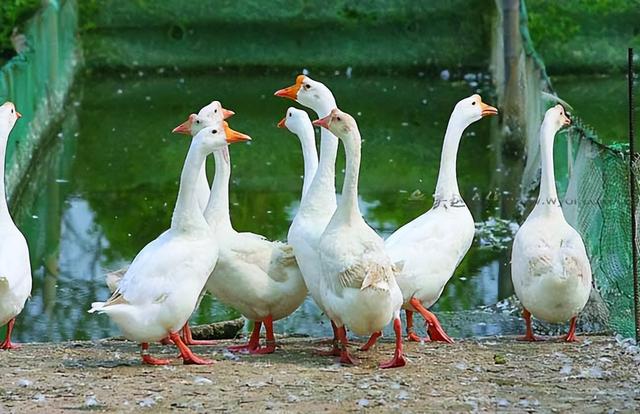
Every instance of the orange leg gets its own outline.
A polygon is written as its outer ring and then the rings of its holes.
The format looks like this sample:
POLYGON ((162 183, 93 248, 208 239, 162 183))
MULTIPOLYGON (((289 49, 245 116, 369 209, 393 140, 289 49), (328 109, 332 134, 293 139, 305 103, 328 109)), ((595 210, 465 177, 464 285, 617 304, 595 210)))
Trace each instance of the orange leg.
POLYGON ((382 331, 377 331, 379 332, 374 332, 369 339, 367 343, 360 348, 361 351, 367 351, 376 344, 377 340, 382 336, 382 331))
POLYGON ((178 348, 182 357, 184 364, 189 365, 187 364, 207 365, 211 364, 215 361, 204 359, 194 354, 182 340, 177 332, 171 332, 169 335, 170 338, 178 348))
POLYGON ((410 342, 428 342, 432 340, 428 336, 421 339, 413 330, 413 311, 409 310, 405 310, 406 314, 407 322, 407 326, 406 333, 407 331, 407 336, 406 340, 410 342))
POLYGON ((333 332, 333 338, 331 341, 332 346, 330 350, 313 350, 313 354, 321 356, 341 356, 340 343, 337 325, 331 320, 331 324, 333 332))
POLYGON ((453 341, 446 333, 440 324, 436 316, 425 308, 418 299, 412 298, 409 303, 419 312, 428 324, 427 331, 432 341, 436 341, 449 343, 453 343, 453 341))
POLYGON ((337 332, 342 346, 340 358, 340 363, 345 364, 354 365, 360 362, 350 354, 348 350, 348 343, 345 326, 338 328, 337 332))
POLYGON ((259 348, 260 333, 261 329, 262 323, 261 321, 254 321, 254 325, 250 339, 248 343, 243 345, 231 346, 227 347, 228 350, 232 352, 251 352, 259 348))
POLYGON ((13 329, 15 322, 15 317, 9 321, 7 325, 6 335, 5 339, 0 345, 0 349, 7 350, 14 349, 18 349, 21 347, 20 346, 16 344, 11 342, 11 337, 13 329))
POLYGON ((145 343, 141 343, 141 353, 142 359, 144 364, 153 365, 165 365, 170 364, 170 360, 166 359, 161 359, 155 358, 149 355, 148 351, 149 345, 148 343, 144 342, 145 343))
POLYGON ((580 340, 576 335, 577 316, 575 316, 571 319, 569 331, 565 338, 563 339, 567 342, 579 342, 580 340))
POLYGON ((159 341, 160 344, 165 345, 173 345, 173 343, 169 337, 167 336, 159 341))
POLYGON ((389 361, 380 364, 380 368, 384 369, 389 368, 401 367, 406 365, 406 360, 403 353, 402 334, 402 330, 401 321, 398 316, 394 321, 394 330, 396 337, 396 346, 393 358, 389 361))
POLYGON ((258 346, 258 347, 254 349, 249 351, 250 353, 255 354, 269 354, 275 352, 276 347, 276 343, 274 334, 273 329, 273 320, 271 315, 270 315, 262 321, 265 327, 266 333, 266 346, 262 347, 258 346))
POLYGON ((531 313, 525 308, 523 308, 523 318, 525 319, 526 327, 526 332, 524 336, 517 339, 523 341, 528 341, 533 342, 538 340, 533 333, 531 319, 531 313))
POLYGON ((215 345, 217 341, 209 340, 197 340, 193 339, 191 330, 188 321, 183 327, 182 331, 183 335, 183 340, 186 345, 215 345))

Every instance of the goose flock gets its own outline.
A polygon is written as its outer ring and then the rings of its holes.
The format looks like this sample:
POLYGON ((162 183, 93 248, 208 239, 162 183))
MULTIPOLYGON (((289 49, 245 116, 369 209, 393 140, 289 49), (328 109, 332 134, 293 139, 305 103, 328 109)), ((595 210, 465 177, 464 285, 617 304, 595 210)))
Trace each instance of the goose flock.
MULTIPOLYGON (((318 118, 312 122, 306 111, 291 106, 277 126, 296 134, 301 144, 304 161, 304 176, 300 205, 290 227, 287 242, 272 241, 259 234, 235 231, 229 212, 229 184, 231 173, 230 144, 252 140, 249 136, 231 129, 226 120, 235 114, 214 100, 172 131, 192 137, 180 178, 180 188, 169 228, 141 250, 128 268, 108 274, 105 279, 113 294, 105 301, 94 302, 89 311, 108 315, 125 337, 140 344, 143 363, 154 365, 170 364, 149 354, 149 343, 159 341, 177 346, 184 364, 209 364, 213 362, 193 353, 189 346, 216 343, 193 340, 188 321, 206 291, 254 322, 248 343, 228 348, 234 352, 265 354, 277 351, 273 322, 291 315, 309 294, 333 326, 334 336, 329 350, 314 350, 318 354, 338 357, 342 364, 355 364, 359 361, 350 353, 347 331, 371 337, 360 349, 366 351, 375 344, 385 326, 392 324, 395 335, 395 351, 391 359, 380 364, 381 369, 405 366, 401 310, 406 312, 406 340, 453 342, 429 308, 435 304, 472 243, 475 230, 473 217, 459 192, 456 171, 457 152, 464 130, 473 123, 498 113, 497 109, 483 102, 479 94, 462 99, 454 106, 445 132, 433 207, 383 240, 364 220, 357 201, 361 154, 361 136, 355 118, 339 109, 330 88, 306 75, 298 75, 294 85, 274 92, 279 97, 290 99, 313 111, 318 118), (346 162, 341 198, 336 199, 335 166, 339 142, 344 146, 346 162), (424 318, 429 337, 421 339, 413 330, 413 315, 417 312, 424 318), (205 166, 210 153, 215 161, 215 175, 210 187, 205 166), (316 149, 314 125, 320 127, 320 155, 316 149), (261 344, 261 329, 265 327, 265 340, 261 344)), ((547 110, 540 131, 542 175, 538 202, 515 236, 512 253, 512 280, 522 305, 526 328, 525 340, 536 341, 531 326, 531 316, 554 323, 571 321, 566 341, 576 341, 576 319, 588 300, 592 284, 590 265, 581 236, 565 221, 556 193, 553 162, 553 141, 558 130, 571 123, 561 104, 547 110)), ((6 338, 0 349, 16 348, 10 337, 16 320, 31 292, 31 274, 27 242, 12 220, 7 205, 2 168, 0 218, 0 326, 8 324, 6 338)), ((20 115, 9 101, 0 107, 0 147, 4 158, 9 134, 20 115)))

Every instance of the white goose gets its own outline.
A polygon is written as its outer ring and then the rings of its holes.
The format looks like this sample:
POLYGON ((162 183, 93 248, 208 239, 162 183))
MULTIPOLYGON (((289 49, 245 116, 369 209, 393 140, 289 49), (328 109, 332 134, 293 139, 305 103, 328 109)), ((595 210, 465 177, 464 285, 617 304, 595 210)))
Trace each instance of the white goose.
MULTIPOLYGON (((233 111, 223 108, 219 101, 213 101, 205 106, 196 114, 191 114, 185 122, 172 130, 173 133, 179 133, 189 135, 193 137, 206 126, 211 126, 218 125, 221 121, 229 118, 235 114, 233 111)), ((206 161, 199 172, 197 184, 197 190, 198 204, 203 212, 210 198, 210 187, 206 172, 206 161)))
POLYGON ((0 295, 0 327, 8 323, 5 340, 0 343, 0 348, 5 350, 18 348, 19 347, 10 341, 16 317, 22 310, 31 292, 32 280, 28 245, 24 237, 13 221, 9 211, 5 192, 4 171, 5 154, 9 135, 20 115, 13 103, 7 102, 0 106, 0 156, 3 163, 0 173, 0 235, 0 295))
MULTIPOLYGON (((233 111, 223 108, 219 101, 213 101, 205 106, 196 114, 191 114, 187 120, 172 130, 173 133, 178 133, 195 137, 200 131, 206 127, 218 125, 225 119, 227 119, 235 114, 233 111)), ((198 174, 196 185, 196 195, 200 209, 204 212, 211 193, 206 172, 206 160, 198 174)), ((126 272, 128 267, 105 274, 106 283, 112 293, 116 290, 120 281, 126 272)), ((183 340, 186 345, 210 345, 216 342, 207 340, 197 340, 193 339, 191 329, 187 322, 183 328, 183 340)), ((163 339, 162 343, 170 343, 163 339)))
POLYGON ((315 136, 313 126, 309 117, 305 111, 289 107, 285 116, 278 124, 278 128, 286 128, 291 132, 297 135, 300 141, 302 148, 304 167, 303 186, 301 200, 308 191, 318 167, 318 156, 315 141, 315 136))
MULTIPOLYGON (((326 310, 322 302, 320 283, 322 273, 318 248, 320 237, 331 219, 336 208, 335 179, 335 164, 338 146, 338 139, 327 129, 321 128, 321 144, 318 168, 307 192, 301 202, 300 207, 292 223, 288 233, 288 242, 293 248, 299 266, 310 294, 320 309, 326 314, 326 310)), ((275 91, 275 95, 293 100, 315 111, 319 118, 326 117, 336 106, 336 102, 330 90, 323 84, 303 75, 298 75, 295 85, 275 91)), ((329 353, 339 355, 337 326, 331 321, 334 334, 333 350, 329 353)))
POLYGON ((170 228, 149 244, 137 255, 113 295, 105 302, 94 302, 89 312, 107 313, 127 338, 141 343, 143 361, 148 364, 163 365, 171 361, 153 358, 148 353, 148 343, 169 337, 179 349, 185 364, 208 364, 212 362, 201 358, 193 354, 177 333, 185 324, 193 311, 208 277, 213 270, 218 257, 218 242, 198 205, 196 186, 197 179, 208 154, 238 140, 244 140, 244 136, 225 133, 221 125, 217 127, 208 127, 199 132, 193 139, 182 171, 178 196, 170 228))
POLYGON ((274 352, 276 347, 273 325, 273 321, 281 319, 293 313, 305 299, 307 290, 290 245, 281 242, 268 240, 262 236, 252 233, 239 233, 232 227, 229 210, 229 181, 231 173, 231 164, 228 148, 214 152, 216 172, 211 190, 212 196, 204 213, 205 217, 216 233, 218 238, 225 241, 220 248, 218 263, 206 284, 206 289, 222 302, 232 307, 254 322, 251 338, 247 344, 228 348, 233 351, 246 351, 250 353, 264 354, 274 352), (266 347, 260 347, 259 341, 262 323, 266 331, 266 347))
POLYGON ((328 315, 338 328, 338 332, 342 347, 340 360, 344 363, 356 362, 349 354, 345 328, 347 326, 357 334, 363 335, 379 331, 393 320, 396 337, 396 347, 393 359, 380 365, 382 369, 402 366, 406 364, 402 349, 402 338, 400 314, 402 303, 402 294, 396 282, 392 262, 385 251, 383 241, 372 228, 368 226, 362 217, 358 204, 358 181, 361 152, 361 139, 356 122, 351 116, 335 108, 328 116, 313 123, 331 130, 344 144, 346 156, 346 170, 341 199, 334 214, 322 235, 318 247, 322 270, 320 289, 322 293, 322 302, 328 315))
POLYGON ((413 332, 413 312, 419 312, 426 321, 430 340, 449 342, 453 342, 443 329, 435 315, 428 310, 439 298, 455 270, 468 251, 472 243, 475 231, 474 220, 461 195, 458 186, 456 168, 457 153, 463 132, 468 126, 484 117, 497 114, 497 109, 484 103, 479 95, 473 95, 458 102, 452 111, 446 131, 441 154, 440 168, 434 196, 434 204, 430 210, 400 228, 386 239, 385 247, 393 262, 398 264, 401 269, 396 279, 403 293, 403 305, 407 318, 407 340, 420 342, 420 338, 413 332))
POLYGON ((577 317, 588 301, 592 284, 591 268, 582 239, 578 232, 566 222, 556 193, 553 158, 553 146, 555 134, 562 126, 569 125, 570 121, 561 105, 557 105, 546 112, 540 131, 540 147, 542 172, 539 196, 535 207, 518 231, 515 237, 512 252, 512 279, 516 294, 524 307, 523 315, 526 322, 526 334, 523 340, 536 341, 531 324, 531 315, 551 323, 558 323, 571 320, 570 329, 565 338, 567 342, 578 341, 575 334, 577 317))

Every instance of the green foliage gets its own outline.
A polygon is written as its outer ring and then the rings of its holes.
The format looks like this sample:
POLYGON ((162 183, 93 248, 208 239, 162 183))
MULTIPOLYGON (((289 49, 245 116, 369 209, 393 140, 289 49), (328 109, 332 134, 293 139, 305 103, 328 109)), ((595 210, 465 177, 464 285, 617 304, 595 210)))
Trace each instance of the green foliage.
POLYGON ((95 18, 99 11, 99 0, 79 0, 78 4, 80 31, 87 31, 96 29, 97 25, 95 18))
POLYGON ((640 38, 638 34, 640 18, 640 0, 568 0, 564 1, 526 0, 529 31, 537 52, 543 57, 547 67, 554 73, 583 71, 590 72, 609 72, 623 69, 627 54, 619 52, 630 45, 638 44, 640 38))
POLYGON ((0 3, 0 64, 4 59, 8 59, 15 54, 11 42, 11 35, 14 27, 20 27, 23 23, 37 11, 41 4, 41 0, 5 0, 0 3))

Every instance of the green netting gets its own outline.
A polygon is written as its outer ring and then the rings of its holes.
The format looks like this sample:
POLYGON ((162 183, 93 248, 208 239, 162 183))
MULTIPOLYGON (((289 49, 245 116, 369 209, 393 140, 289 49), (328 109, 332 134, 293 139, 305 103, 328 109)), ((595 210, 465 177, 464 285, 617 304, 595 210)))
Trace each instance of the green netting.
MULTIPOLYGON (((631 244, 631 218, 630 205, 628 149, 623 145, 608 146, 601 144, 596 131, 589 128, 576 116, 572 115, 573 126, 566 132, 559 134, 556 140, 555 156, 556 180, 567 221, 582 235, 590 258, 596 288, 609 310, 609 325, 612 330, 626 336, 633 336, 635 328, 631 244)), ((545 70, 542 58, 537 54, 528 33, 526 8, 523 1, 521 5, 521 31, 526 62, 523 66, 523 78, 528 80, 526 91, 527 110, 523 123, 528 126, 525 136, 527 153, 527 167, 522 179, 523 191, 526 195, 539 181, 539 161, 538 128, 542 120, 543 110, 556 102, 548 94, 556 95, 545 70)))
POLYGON ((62 104, 72 82, 77 64, 77 6, 75 0, 66 0, 59 2, 51 1, 26 24, 24 32, 28 40, 29 49, 11 60, 0 69, 0 102, 12 101, 24 117, 16 124, 8 143, 6 157, 7 166, 6 181, 8 193, 12 194, 27 168, 41 137, 48 126, 61 114, 62 104))
POLYGON ((577 126, 569 130, 568 135, 570 150, 576 155, 568 160, 572 163, 570 175, 561 179, 567 182, 564 208, 567 219, 583 236, 590 257, 596 285, 610 312, 610 325, 613 330, 629 337, 634 333, 632 260, 631 251, 631 224, 629 182, 628 155, 624 152, 598 144, 593 136, 577 121, 577 126))

